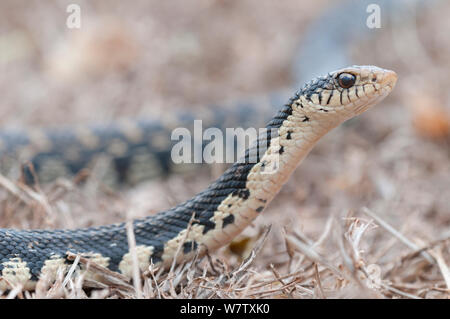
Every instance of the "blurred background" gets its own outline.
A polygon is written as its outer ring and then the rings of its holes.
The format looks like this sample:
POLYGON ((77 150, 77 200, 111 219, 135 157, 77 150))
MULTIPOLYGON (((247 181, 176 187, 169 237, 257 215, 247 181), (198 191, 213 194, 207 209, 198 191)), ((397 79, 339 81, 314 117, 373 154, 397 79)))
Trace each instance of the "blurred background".
MULTIPOLYGON (((284 226, 300 229, 313 239, 321 234, 329 216, 371 219, 360 212, 365 205, 419 245, 450 235, 450 53, 450 1, 276 1, 262 0, 226 1, 222 0, 176 1, 40 1, 2 0, 0 6, 0 127, 44 127, 63 124, 71 125, 112 121, 121 118, 159 118, 181 109, 194 111, 199 119, 212 104, 225 107, 230 103, 285 90, 292 92, 304 81, 335 68, 355 64, 371 64, 397 71, 399 78, 396 89, 385 101, 370 111, 338 128, 322 140, 298 169, 280 194, 254 226, 246 230, 242 238, 253 238, 264 224, 275 224, 272 238, 260 260, 260 264, 282 264, 284 247, 280 235, 284 226), (67 6, 75 2, 81 9, 81 29, 70 29, 66 26, 67 6), (368 3, 380 5, 381 28, 370 29, 366 25, 368 3)), ((202 190, 224 167, 213 166, 207 170, 187 176, 171 176, 163 180, 153 180, 115 195, 97 189, 82 193, 77 190, 51 201, 53 216, 26 218, 34 209, 26 210, 23 216, 10 213, 17 207, 4 200, 1 227, 78 227, 120 221, 127 217, 140 217, 169 207, 202 190)), ((372 262, 381 264, 391 262, 404 251, 404 246, 375 226, 366 239, 365 253, 372 262)), ((447 245, 445 259, 449 260, 447 245)))

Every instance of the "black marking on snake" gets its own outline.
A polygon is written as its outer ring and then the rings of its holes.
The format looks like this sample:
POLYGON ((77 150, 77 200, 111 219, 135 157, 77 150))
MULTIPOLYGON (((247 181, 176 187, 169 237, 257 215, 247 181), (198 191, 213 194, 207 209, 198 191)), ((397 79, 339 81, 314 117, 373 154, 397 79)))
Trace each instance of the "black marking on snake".
POLYGON ((340 91, 340 103, 342 106, 343 103, 343 99, 342 101, 343 95, 342 91, 341 93, 340 91))
POLYGON ((309 117, 308 118, 305 114, 303 121, 302 119, 302 122, 308 122, 310 120, 309 117))
POLYGON ((198 243, 195 241, 186 241, 183 245, 183 253, 186 254, 196 250, 198 246, 198 243))
POLYGON ((328 105, 329 104, 332 97, 334 93, 334 90, 332 90, 331 89, 330 94, 327 101, 326 105, 328 105))
POLYGON ((238 197, 243 199, 245 200, 249 198, 250 194, 250 193, 248 189, 238 189, 240 190, 236 190, 231 194, 234 196, 238 196, 238 197))
POLYGON ((263 212, 264 206, 261 206, 257 208, 256 211, 256 212, 260 213, 262 210, 263 212))
POLYGON ((375 85, 372 83, 371 83, 375 91, 377 90, 375 85))
POLYGON ((355 93, 357 97, 358 99, 359 97, 358 90, 358 86, 355 86, 355 93))
POLYGON ((281 146, 279 149, 278 153, 280 154, 280 155, 284 153, 284 146, 281 146))
POLYGON ((210 221, 206 221, 200 225, 203 225, 204 226, 203 231, 202 233, 205 234, 211 230, 215 229, 216 225, 216 223, 212 221, 208 220, 210 221))
POLYGON ((290 131, 288 131, 287 134, 286 139, 289 140, 293 137, 291 137, 292 132, 290 131))
POLYGON ((313 94, 317 94, 320 92, 318 92, 325 84, 325 80, 324 78, 320 78, 317 80, 312 80, 312 81, 308 83, 303 92, 304 95, 307 100, 312 102, 312 100, 311 98, 313 94))
POLYGON ((346 89, 348 101, 351 102, 349 94, 350 93, 349 89, 346 89))
POLYGON ((231 214, 227 216, 228 217, 223 218, 223 221, 222 228, 224 228, 228 225, 233 223, 235 220, 235 219, 234 215, 231 214))
POLYGON ((322 104, 322 93, 324 89, 329 90, 330 94, 326 103, 328 105, 333 95, 334 90, 336 87, 336 75, 332 75, 328 74, 327 76, 323 76, 316 79, 308 83, 301 91, 305 97, 308 101, 312 101, 310 97, 314 94, 318 94, 319 104, 322 104))
POLYGON ((162 261, 163 247, 159 246, 160 247, 154 247, 154 249, 152 255, 150 256, 150 260, 151 262, 156 264, 162 261))
POLYGON ((328 112, 328 110, 321 108, 319 110, 324 112, 328 112))

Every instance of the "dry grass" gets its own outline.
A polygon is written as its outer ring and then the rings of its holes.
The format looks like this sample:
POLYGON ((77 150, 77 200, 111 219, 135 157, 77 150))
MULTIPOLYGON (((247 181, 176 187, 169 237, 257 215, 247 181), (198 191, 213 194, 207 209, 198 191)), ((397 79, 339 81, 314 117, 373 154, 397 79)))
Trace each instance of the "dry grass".
MULTIPOLYGON (((417 26, 406 28, 403 35, 381 30, 375 38, 354 48, 354 64, 374 64, 393 69, 399 73, 398 86, 386 102, 329 134, 316 147, 261 217, 229 246, 188 263, 177 265, 167 272, 151 267, 143 274, 136 273, 132 282, 79 256, 73 256, 75 265, 87 266, 95 276, 80 275, 75 267, 52 284, 42 278, 35 292, 25 292, 19 286, 1 294, 2 298, 417 298, 448 298, 450 290, 450 166, 448 74, 450 67, 450 24, 434 15, 450 12, 450 4, 443 3, 437 11, 421 13, 417 26), (401 38, 410 53, 392 45, 401 38), (416 32, 419 42, 414 42, 407 32, 416 32), (426 53, 421 56, 413 56, 414 52, 426 53)), ((0 121, 3 126, 29 126, 102 121, 127 116, 155 115, 174 106, 210 103, 233 97, 269 91, 289 84, 290 63, 295 46, 305 27, 324 7, 319 4, 299 10, 297 1, 266 1, 257 7, 250 2, 198 1, 190 6, 167 7, 163 2, 135 2, 134 6, 80 3, 86 10, 86 31, 74 40, 71 33, 58 25, 65 22, 59 12, 65 12, 65 5, 49 2, 45 5, 18 1, 1 1, 0 15, 10 10, 0 21, 4 33, 0 35, 0 46, 8 42, 10 55, 0 55, 4 71, 0 75, 0 85, 3 89, 0 121), (93 26, 106 19, 127 26, 118 30, 108 22, 98 31, 93 26), (101 54, 111 51, 111 44, 117 53, 104 62, 101 54), (84 47, 81 61, 75 53, 84 47), (105 43, 107 50, 102 47, 91 43, 105 43), (95 34, 110 35, 99 39, 95 34)), ((0 227, 35 228, 72 228, 106 224, 142 217, 170 207, 201 190, 222 171, 222 167, 203 168, 200 172, 147 182, 131 189, 111 190, 101 183, 101 165, 70 180, 64 179, 31 190, 13 178, 0 176, 0 227)), ((129 241, 132 252, 134 240, 129 228, 129 241)))
MULTIPOLYGON (((450 272, 448 266, 448 254, 450 242, 450 232, 431 242, 416 243, 381 217, 367 208, 363 208, 358 217, 349 211, 341 216, 329 216, 320 234, 314 239, 297 227, 290 229, 282 228, 278 239, 274 236, 271 226, 260 226, 260 233, 252 236, 250 241, 239 239, 232 244, 245 246, 239 254, 227 249, 179 265, 173 264, 169 271, 150 266, 148 270, 141 274, 135 261, 135 270, 132 283, 123 275, 111 271, 79 255, 69 255, 74 264, 65 276, 62 272, 55 283, 48 282, 46 278, 41 278, 34 292, 22 291, 21 287, 14 287, 3 294, 3 298, 415 298, 447 298, 450 286, 450 272), (89 274, 78 272, 82 264, 89 274), (276 249, 278 240, 282 240, 282 248, 276 249)), ((2 178, 0 185, 11 192, 3 199, 4 207, 12 206, 21 215, 8 218, 22 220, 28 213, 34 215, 36 224, 44 225, 50 221, 59 225, 60 204, 51 209, 54 204, 51 197, 63 202, 70 199, 71 190, 60 196, 58 188, 51 187, 49 192, 37 191, 2 178)), ((131 223, 127 225, 130 250, 133 256, 135 244, 131 223)), ((72 183, 70 189, 78 192, 80 187, 72 183)), ((76 203, 66 202, 67 207, 75 207, 76 203)), ((78 196, 89 196, 88 192, 78 196)))

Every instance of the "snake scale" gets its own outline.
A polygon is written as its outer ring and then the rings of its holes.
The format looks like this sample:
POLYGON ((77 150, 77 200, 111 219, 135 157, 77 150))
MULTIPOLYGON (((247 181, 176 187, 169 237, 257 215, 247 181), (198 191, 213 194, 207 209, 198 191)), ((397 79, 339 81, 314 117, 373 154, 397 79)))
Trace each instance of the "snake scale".
MULTIPOLYGON (((260 134, 257 140, 245 153, 244 157, 233 165, 219 178, 207 188, 189 200, 173 208, 155 215, 133 221, 139 270, 145 271, 151 263, 167 268, 173 261, 189 260, 196 254, 214 250, 228 243, 262 212, 275 196, 297 166, 322 136, 343 122, 367 110, 388 95, 396 84, 397 76, 395 72, 373 66, 354 66, 334 71, 316 78, 306 84, 281 108, 267 125, 267 130, 260 134), (175 254, 180 247, 180 254, 175 254)), ((127 241, 126 224, 121 224, 72 230, 28 230, 0 229, 0 291, 20 285, 25 289, 33 289, 41 276, 54 281, 58 271, 67 272, 70 266, 67 256, 68 252, 82 255, 105 267, 131 278, 133 271, 133 264, 127 241)))

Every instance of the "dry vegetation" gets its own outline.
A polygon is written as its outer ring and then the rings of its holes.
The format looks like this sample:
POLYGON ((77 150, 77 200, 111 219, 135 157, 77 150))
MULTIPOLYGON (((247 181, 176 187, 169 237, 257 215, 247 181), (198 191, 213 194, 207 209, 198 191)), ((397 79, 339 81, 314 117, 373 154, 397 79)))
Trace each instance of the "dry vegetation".
MULTIPOLYGON (((55 283, 40 281, 35 292, 24 292, 19 286, 0 294, 4 298, 404 298, 449 298, 450 281, 450 97, 448 93, 450 62, 450 21, 439 17, 450 13, 450 4, 443 2, 436 10, 423 12, 415 24, 397 31, 381 30, 378 35, 353 47, 354 64, 373 64, 396 70, 400 78, 395 92, 381 105, 334 131, 322 140, 298 169, 279 195, 261 217, 229 246, 188 263, 174 266, 167 272, 151 267, 131 283, 121 276, 77 256, 73 256, 75 267, 55 283), (75 270, 80 263, 97 276, 78 275, 75 270), (403 46, 393 45, 400 38, 403 46)), ((257 1, 197 1, 186 7, 184 0, 175 5, 159 1, 133 1, 133 6, 118 1, 114 7, 107 1, 79 1, 84 11, 82 32, 66 30, 64 1, 43 3, 13 0, 0 3, 1 91, 0 123, 3 127, 82 123, 108 120, 126 116, 157 116, 174 106, 201 105, 282 88, 290 83, 290 64, 305 26, 332 1, 317 1, 308 5, 294 1, 257 1)), ((17 181, 0 176, 0 227, 34 228, 81 227, 117 222, 155 213, 188 198, 202 189, 222 171, 224 167, 210 167, 198 172, 147 182, 131 189, 111 190, 102 184, 95 169, 89 175, 85 183, 78 183, 82 176, 31 189, 17 181)), ((133 234, 130 228, 129 243, 133 251, 133 234)))

